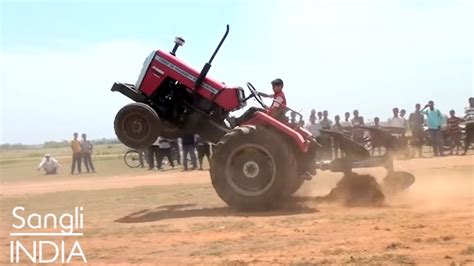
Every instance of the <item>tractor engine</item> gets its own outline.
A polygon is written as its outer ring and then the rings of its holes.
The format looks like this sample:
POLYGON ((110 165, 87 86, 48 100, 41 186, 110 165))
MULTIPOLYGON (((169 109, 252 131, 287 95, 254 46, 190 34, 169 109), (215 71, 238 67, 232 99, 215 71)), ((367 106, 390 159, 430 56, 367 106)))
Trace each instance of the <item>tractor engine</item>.
POLYGON ((146 59, 136 84, 115 83, 111 91, 119 91, 136 102, 123 107, 118 113, 115 120, 115 131, 120 141, 130 147, 138 149, 151 145, 158 136, 174 139, 189 133, 196 133, 208 141, 216 142, 231 129, 224 123, 229 113, 245 106, 245 97, 243 89, 239 87, 228 87, 223 83, 205 76, 210 69, 210 62, 206 64, 200 73, 181 60, 176 57, 177 48, 185 43, 181 38, 175 38, 175 46, 171 52, 166 52, 161 50, 153 51, 146 59))

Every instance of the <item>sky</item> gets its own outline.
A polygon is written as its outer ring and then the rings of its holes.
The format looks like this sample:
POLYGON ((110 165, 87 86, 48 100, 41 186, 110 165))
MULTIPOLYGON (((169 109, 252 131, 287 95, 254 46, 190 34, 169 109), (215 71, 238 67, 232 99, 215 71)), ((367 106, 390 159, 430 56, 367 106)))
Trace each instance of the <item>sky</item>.
POLYGON ((469 97, 474 96, 473 81, 473 22, 474 2, 467 0, 437 1, 402 0, 396 1, 363 0, 267 1, 221 1, 215 0, 193 1, 0 1, 1 32, 0 39, 1 106, 0 111, 0 143, 38 144, 46 141, 70 139, 73 132, 86 133, 92 139, 115 137, 113 129, 113 120, 118 110, 130 101, 126 96, 109 91, 115 81, 135 83, 146 55, 155 49, 172 50, 174 36, 182 36, 187 42, 178 51, 178 56, 199 70, 208 60, 225 30, 225 25, 230 24, 230 34, 213 63, 209 75, 227 84, 245 87, 245 82, 250 80, 259 91, 271 92, 270 81, 278 77, 284 80, 288 104, 307 118, 311 108, 319 111, 328 110, 331 117, 357 108, 367 121, 378 115, 383 120, 389 118, 393 107, 405 108, 410 112, 415 104, 434 100, 437 108, 446 113, 453 108, 458 114, 462 113, 469 97))

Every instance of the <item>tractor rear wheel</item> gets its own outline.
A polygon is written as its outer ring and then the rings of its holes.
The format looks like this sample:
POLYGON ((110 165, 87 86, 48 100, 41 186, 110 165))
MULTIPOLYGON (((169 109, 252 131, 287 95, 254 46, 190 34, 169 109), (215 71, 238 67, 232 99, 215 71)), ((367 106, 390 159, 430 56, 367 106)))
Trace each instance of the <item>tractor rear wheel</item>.
POLYGON ((292 178, 294 179, 290 179, 287 181, 287 185, 285 189, 284 188, 283 196, 291 196, 299 190, 304 183, 305 181, 304 177, 296 176, 292 178))
POLYGON ((155 142, 159 135, 160 123, 160 119, 155 110, 146 104, 140 103, 131 103, 120 109, 115 118, 114 125, 115 132, 119 140, 125 145, 134 149, 141 149, 151 145, 155 142))
POLYGON ((289 178, 294 178, 297 174, 297 170, 293 151, 289 143, 279 134, 262 126, 240 126, 226 134, 216 146, 211 161, 211 177, 212 183, 219 197, 231 207, 241 210, 247 211, 266 210, 274 208, 280 199, 285 196, 284 191, 289 178))

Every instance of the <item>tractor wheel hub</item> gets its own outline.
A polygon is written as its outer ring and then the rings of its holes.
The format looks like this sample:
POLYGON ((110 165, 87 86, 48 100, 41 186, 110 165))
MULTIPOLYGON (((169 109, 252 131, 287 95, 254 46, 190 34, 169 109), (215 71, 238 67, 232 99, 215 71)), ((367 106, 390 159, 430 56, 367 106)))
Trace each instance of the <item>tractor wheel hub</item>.
POLYGON ((243 170, 242 168, 244 175, 248 178, 253 178, 257 177, 260 171, 260 169, 258 165, 255 161, 247 161, 243 166, 243 170))

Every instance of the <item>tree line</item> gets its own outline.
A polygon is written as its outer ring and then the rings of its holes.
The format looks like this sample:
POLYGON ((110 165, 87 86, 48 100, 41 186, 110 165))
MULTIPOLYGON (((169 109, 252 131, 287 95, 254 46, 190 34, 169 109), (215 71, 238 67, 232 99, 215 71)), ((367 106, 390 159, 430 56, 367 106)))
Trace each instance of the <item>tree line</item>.
MULTIPOLYGON (((69 145, 69 141, 65 140, 61 140, 63 141, 47 141, 42 144, 31 145, 19 143, 15 143, 11 144, 10 143, 0 144, 0 150, 22 150, 36 148, 57 148, 68 147, 69 145)), ((95 145, 108 144, 116 144, 121 143, 117 140, 119 139, 112 138, 114 139, 110 139, 102 138, 103 139, 98 139, 90 141, 95 145)))

